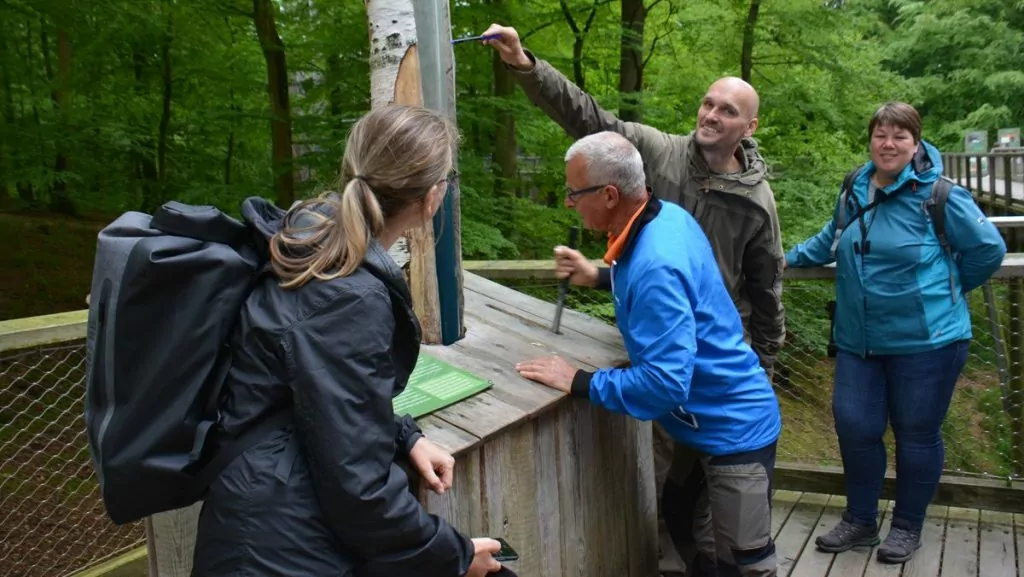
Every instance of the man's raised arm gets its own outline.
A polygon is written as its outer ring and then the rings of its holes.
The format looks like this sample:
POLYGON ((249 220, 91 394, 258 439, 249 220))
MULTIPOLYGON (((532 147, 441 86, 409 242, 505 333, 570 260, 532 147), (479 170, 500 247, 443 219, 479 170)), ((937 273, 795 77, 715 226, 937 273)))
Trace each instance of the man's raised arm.
POLYGON ((493 24, 482 34, 493 37, 482 41, 498 50, 501 59, 512 69, 512 75, 520 85, 530 100, 566 131, 574 140, 600 131, 612 131, 621 134, 633 143, 645 158, 664 151, 674 137, 646 125, 621 121, 609 112, 601 108, 595 100, 547 62, 536 58, 522 47, 518 33, 514 28, 493 24))

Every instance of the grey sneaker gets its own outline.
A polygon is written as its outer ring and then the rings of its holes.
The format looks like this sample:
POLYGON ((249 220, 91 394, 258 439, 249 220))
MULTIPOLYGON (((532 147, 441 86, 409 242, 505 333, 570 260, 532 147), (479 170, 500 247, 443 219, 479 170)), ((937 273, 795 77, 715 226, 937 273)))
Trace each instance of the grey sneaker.
POLYGON ((829 532, 816 538, 815 543, 819 550, 828 553, 840 553, 859 546, 875 546, 880 542, 877 526, 866 526, 853 523, 852 516, 845 510, 842 515, 842 520, 829 532))
POLYGON ((909 561, 921 544, 921 531, 909 528, 898 520, 894 520, 892 527, 884 542, 877 550, 877 558, 880 562, 897 564, 909 561))

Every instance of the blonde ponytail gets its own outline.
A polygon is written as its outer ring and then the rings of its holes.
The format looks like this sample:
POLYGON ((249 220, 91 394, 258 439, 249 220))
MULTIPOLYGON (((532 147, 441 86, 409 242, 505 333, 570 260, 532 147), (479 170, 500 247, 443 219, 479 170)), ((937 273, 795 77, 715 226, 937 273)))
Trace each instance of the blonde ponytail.
POLYGON ((384 230, 384 216, 379 202, 364 179, 356 178, 349 181, 342 196, 340 217, 341 221, 342 238, 338 242, 344 245, 338 258, 338 273, 330 277, 346 276, 352 273, 363 261, 371 242, 384 230))
POLYGON ((372 111, 359 120, 350 132, 342 165, 342 180, 344 187, 340 196, 332 191, 301 203, 289 210, 282 228, 270 241, 271 266, 285 289, 299 288, 312 280, 329 280, 350 275, 362 264, 371 244, 384 231, 387 221, 401 214, 412 205, 423 201, 430 189, 447 178, 458 141, 458 133, 448 119, 426 108, 400 105, 389 105, 372 111))

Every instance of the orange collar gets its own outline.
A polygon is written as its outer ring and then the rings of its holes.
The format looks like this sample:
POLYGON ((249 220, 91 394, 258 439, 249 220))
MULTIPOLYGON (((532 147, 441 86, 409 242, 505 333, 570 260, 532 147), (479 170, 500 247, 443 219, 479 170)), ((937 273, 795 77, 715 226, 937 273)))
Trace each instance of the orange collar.
POLYGON ((621 255, 630 232, 637 219, 644 211, 650 201, 650 196, 634 213, 624 228, 618 235, 614 235, 609 231, 608 238, 607 250, 603 258, 604 262, 609 265, 621 255))

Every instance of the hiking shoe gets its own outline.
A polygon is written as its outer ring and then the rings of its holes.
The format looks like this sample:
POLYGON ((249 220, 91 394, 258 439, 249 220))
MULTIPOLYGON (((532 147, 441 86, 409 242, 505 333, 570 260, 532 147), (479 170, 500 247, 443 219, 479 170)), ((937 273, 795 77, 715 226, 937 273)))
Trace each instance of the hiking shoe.
POLYGON ((884 542, 877 550, 877 558, 880 562, 898 564, 907 562, 912 558, 915 552, 921 545, 921 532, 907 527, 898 520, 894 520, 891 529, 884 542))
POLYGON ((816 538, 815 543, 819 550, 828 553, 836 553, 843 552, 855 547, 864 546, 875 546, 880 542, 877 527, 855 524, 849 512, 843 511, 842 520, 829 532, 816 538))

